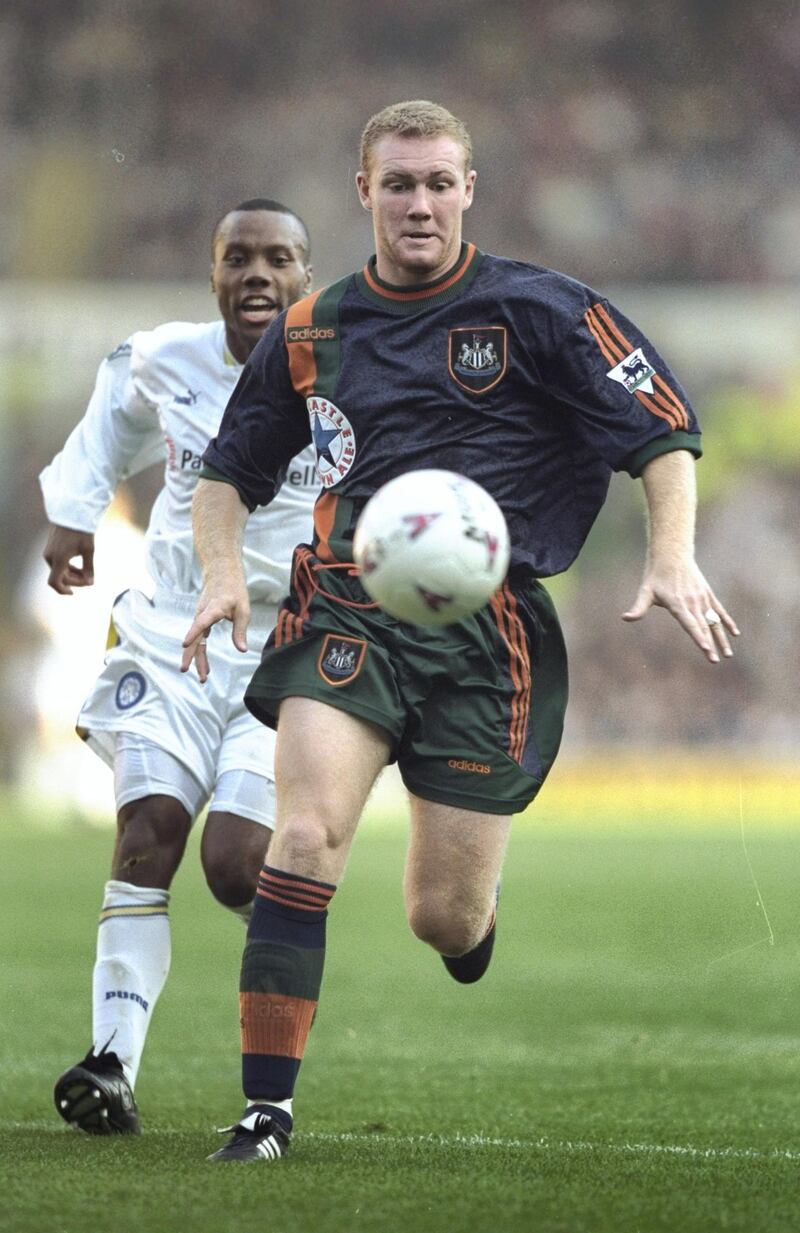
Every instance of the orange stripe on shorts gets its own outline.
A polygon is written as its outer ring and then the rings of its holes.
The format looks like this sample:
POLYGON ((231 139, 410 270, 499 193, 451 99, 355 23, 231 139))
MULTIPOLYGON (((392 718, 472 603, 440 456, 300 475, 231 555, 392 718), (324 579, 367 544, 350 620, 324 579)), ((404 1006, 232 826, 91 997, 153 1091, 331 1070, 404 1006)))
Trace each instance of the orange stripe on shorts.
POLYGON ((490 600, 498 631, 507 649, 509 658, 509 670, 514 689, 511 700, 511 719, 509 727, 509 756, 519 763, 522 759, 525 747, 530 709, 531 679, 527 640, 517 611, 515 595, 505 582, 490 600))

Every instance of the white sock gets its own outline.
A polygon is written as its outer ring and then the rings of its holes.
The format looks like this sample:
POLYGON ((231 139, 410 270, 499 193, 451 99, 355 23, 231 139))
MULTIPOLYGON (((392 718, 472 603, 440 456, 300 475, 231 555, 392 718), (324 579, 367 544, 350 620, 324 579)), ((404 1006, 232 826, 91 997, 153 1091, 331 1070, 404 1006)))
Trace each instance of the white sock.
POLYGON ((97 955, 93 976, 93 1047, 96 1054, 104 1047, 117 1054, 132 1087, 135 1082, 146 1037, 155 1004, 164 986, 170 965, 171 943, 168 913, 169 891, 157 888, 144 888, 120 881, 111 880, 106 885, 98 932, 97 955))
POLYGON ((293 1117, 293 1098, 288 1098, 283 1100, 271 1100, 263 1099, 247 1100, 246 1116, 254 1106, 268 1106, 286 1112, 291 1120, 293 1117))

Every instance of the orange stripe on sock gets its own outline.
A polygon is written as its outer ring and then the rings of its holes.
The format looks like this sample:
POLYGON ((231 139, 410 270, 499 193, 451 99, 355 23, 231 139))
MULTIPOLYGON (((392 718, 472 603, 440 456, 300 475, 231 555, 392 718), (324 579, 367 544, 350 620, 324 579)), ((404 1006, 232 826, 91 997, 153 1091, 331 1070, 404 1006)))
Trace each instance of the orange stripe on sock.
POLYGON ((303 1056, 306 1042, 317 1003, 313 1000, 270 993, 241 992, 240 997, 241 1041, 242 1053, 261 1054, 299 1059, 303 1056))
POLYGON ((324 911, 328 905, 331 897, 321 897, 274 887, 260 881, 256 891, 262 897, 312 911, 324 911))
POLYGON ((327 887, 317 883, 300 878, 288 877, 264 868, 259 875, 260 880, 271 883, 288 891, 302 891, 309 895, 315 895, 326 900, 330 899, 335 891, 335 887, 327 887))
POLYGON ((273 891, 268 891, 262 888, 257 888, 256 895, 266 900, 280 904, 281 906, 309 912, 317 912, 324 911, 326 904, 312 903, 305 903, 296 898, 287 896, 273 891))

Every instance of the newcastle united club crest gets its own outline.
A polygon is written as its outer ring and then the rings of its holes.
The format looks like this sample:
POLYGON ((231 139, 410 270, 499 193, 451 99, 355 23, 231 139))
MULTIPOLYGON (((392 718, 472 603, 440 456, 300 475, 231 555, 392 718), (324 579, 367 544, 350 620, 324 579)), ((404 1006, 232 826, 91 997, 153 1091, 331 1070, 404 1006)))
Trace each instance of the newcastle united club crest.
POLYGON ((449 371, 454 380, 463 388, 472 393, 484 393, 497 385, 504 375, 507 367, 507 336, 505 326, 455 328, 449 331, 449 371))
POLYGON ((318 671, 328 685, 339 686, 347 684, 357 676, 362 666, 367 647, 366 641, 328 633, 325 637, 318 661, 318 671))

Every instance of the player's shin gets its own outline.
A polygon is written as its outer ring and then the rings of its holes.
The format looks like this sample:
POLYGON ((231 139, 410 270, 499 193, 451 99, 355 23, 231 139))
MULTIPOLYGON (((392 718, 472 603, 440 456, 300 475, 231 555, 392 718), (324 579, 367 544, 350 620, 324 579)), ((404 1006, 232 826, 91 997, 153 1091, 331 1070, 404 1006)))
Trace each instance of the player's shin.
POLYGON ((135 1083, 143 1048, 155 1005, 168 975, 171 958, 171 941, 168 914, 169 892, 163 889, 140 887, 113 879, 107 883, 99 922, 96 960, 93 976, 93 1045, 95 1053, 105 1049, 116 1054, 131 1085, 135 1083))
POLYGON ((260 876, 243 958, 240 989, 243 1088, 249 1104, 269 1109, 270 1115, 290 1132, 292 1127, 291 1101, 298 1072, 318 1000, 324 966, 327 907, 337 887, 265 865, 260 876))

